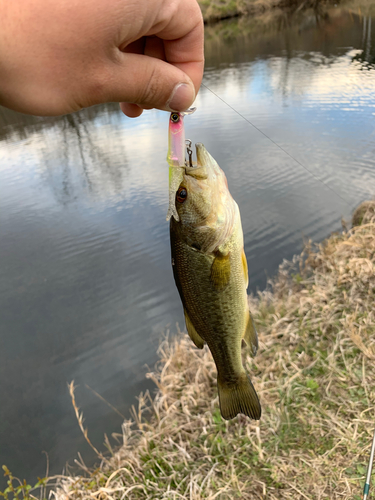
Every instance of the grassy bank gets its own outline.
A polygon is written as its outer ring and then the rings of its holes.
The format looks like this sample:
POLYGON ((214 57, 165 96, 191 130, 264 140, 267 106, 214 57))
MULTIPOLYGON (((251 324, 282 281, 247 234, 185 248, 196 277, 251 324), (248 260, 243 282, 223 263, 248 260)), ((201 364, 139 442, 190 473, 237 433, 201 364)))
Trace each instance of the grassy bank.
POLYGON ((55 499, 215 499, 324 499, 359 500, 375 423, 375 327, 374 308, 375 286, 375 218, 369 220, 361 213, 362 225, 332 236, 318 246, 307 245, 303 254, 291 263, 284 261, 270 289, 250 299, 260 337, 260 350, 254 360, 244 350, 244 359, 262 403, 263 413, 260 423, 241 416, 229 422, 222 420, 218 408, 215 367, 209 351, 196 349, 186 334, 164 340, 159 349, 160 361, 154 372, 149 374, 159 389, 153 400, 148 394, 141 396, 133 420, 123 424, 123 445, 108 458, 101 457, 100 467, 82 472, 82 476, 61 478, 54 492, 55 499))
POLYGON ((209 23, 224 19, 245 15, 254 15, 262 13, 269 10, 278 8, 295 10, 321 6, 323 5, 336 4, 341 2, 338 0, 198 0, 203 16, 205 22, 209 23))

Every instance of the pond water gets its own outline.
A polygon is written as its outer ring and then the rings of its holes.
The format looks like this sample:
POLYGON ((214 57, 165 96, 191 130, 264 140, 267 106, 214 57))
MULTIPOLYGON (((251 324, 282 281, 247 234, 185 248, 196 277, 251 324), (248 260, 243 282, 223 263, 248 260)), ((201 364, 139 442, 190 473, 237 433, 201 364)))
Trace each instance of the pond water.
MULTIPOLYGON (((169 114, 152 110, 136 120, 125 118, 115 105, 103 105, 58 119, 32 118, 0 108, 0 465, 4 463, 17 475, 32 481, 45 473, 47 451, 51 473, 60 473, 68 460, 71 465, 78 451, 89 465, 95 460, 77 425, 66 384, 75 379, 77 402, 82 409, 92 442, 103 450, 104 433, 120 432, 122 418, 92 391, 96 391, 127 418, 138 393, 154 387, 144 376, 157 360, 157 346, 165 331, 177 332, 176 322, 183 327, 183 315, 170 264, 169 231, 165 220, 168 202, 167 133, 169 114)), ((206 68, 203 87, 196 101, 197 113, 185 119, 188 138, 204 144, 227 174, 230 189, 241 210, 251 291, 262 289, 282 261, 301 251, 304 237, 319 241, 341 227, 342 216, 348 221, 355 206, 373 196, 375 185, 375 85, 373 27, 371 16, 337 7, 323 14, 305 13, 291 19, 281 13, 257 19, 229 21, 206 29, 206 68)))

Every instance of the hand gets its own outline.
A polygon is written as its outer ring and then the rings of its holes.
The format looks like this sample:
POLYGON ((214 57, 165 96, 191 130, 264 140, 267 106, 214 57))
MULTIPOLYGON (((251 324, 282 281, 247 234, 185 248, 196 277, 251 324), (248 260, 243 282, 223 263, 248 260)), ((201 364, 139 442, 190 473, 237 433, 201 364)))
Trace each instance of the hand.
POLYGON ((0 0, 0 104, 21 112, 39 115, 57 115, 69 113, 95 104, 107 102, 121 102, 121 109, 129 116, 139 116, 144 109, 154 108, 180 111, 189 107, 193 102, 202 80, 204 62, 203 47, 203 22, 197 0, 0 0))

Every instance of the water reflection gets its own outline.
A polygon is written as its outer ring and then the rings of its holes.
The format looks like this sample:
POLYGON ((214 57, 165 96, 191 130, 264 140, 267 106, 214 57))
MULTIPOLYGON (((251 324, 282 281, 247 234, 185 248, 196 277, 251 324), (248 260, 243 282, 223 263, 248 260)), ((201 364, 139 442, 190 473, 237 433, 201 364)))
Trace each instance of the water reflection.
POLYGON ((358 51, 353 58, 353 62, 357 61, 361 63, 361 69, 372 69, 375 62, 375 56, 373 55, 372 44, 372 36, 371 32, 372 26, 372 16, 366 17, 365 15, 363 18, 363 22, 361 50, 358 51))
POLYGON ((53 127, 51 138, 54 148, 50 148, 49 143, 44 145, 42 169, 41 173, 54 191, 56 198, 63 204, 76 200, 78 196, 82 196, 82 190, 86 191, 89 196, 96 198, 105 198, 107 203, 109 197, 115 203, 121 200, 125 185, 128 169, 125 144, 121 136, 119 124, 119 117, 117 113, 112 116, 111 121, 101 119, 88 120, 80 114, 67 115, 62 122, 53 127), (56 137, 60 137, 60 143, 56 143, 56 137), (116 154, 112 154, 115 148, 116 154))
MULTIPOLYGON (((84 387, 86 383, 127 416, 136 394, 147 386, 143 374, 155 362, 158 339, 168 323, 175 332, 175 323, 184 321, 170 266, 168 227, 166 223, 168 171, 165 158, 167 147, 167 113, 152 111, 133 121, 123 116, 116 105, 94 107, 62 118, 39 119, 0 109, 0 313, 2 324, 0 343, 0 461, 30 480, 44 473, 43 449, 49 453, 52 472, 59 472, 67 459, 80 450, 89 463, 93 458, 78 429, 70 403, 66 383, 74 378, 80 386, 77 393, 94 444, 100 448, 104 432, 118 431, 122 419, 84 387)), ((292 21, 283 13, 227 22, 207 28, 205 85, 197 98, 198 112, 186 119, 187 135, 195 142, 203 142, 227 174, 230 189, 241 210, 252 291, 265 285, 267 275, 272 275, 283 258, 289 258, 301 249, 303 235, 319 240, 340 227, 341 216, 348 218, 353 207, 374 193, 374 50, 371 37, 372 19, 338 8, 329 11, 297 13, 292 21)))
MULTIPOLYGON (((29 154, 27 159, 28 167, 33 166, 41 177, 48 185, 59 203, 66 204, 74 201, 84 194, 96 200, 101 199, 107 204, 110 198, 113 204, 121 200, 125 186, 128 169, 125 143, 121 134, 121 117, 118 110, 109 110, 99 115, 96 107, 96 117, 88 118, 86 111, 48 121, 48 129, 36 117, 26 117, 27 122, 32 122, 23 128, 19 125, 3 128, 3 142, 7 137, 10 144, 14 144, 15 138, 23 140, 29 154)), ((20 148, 12 152, 14 156, 24 154, 20 148)), ((3 111, 3 120, 7 113, 3 111)))
MULTIPOLYGON (((8 403, 0 405, 0 459, 30 479, 42 474, 45 460, 41 450, 48 450, 52 471, 58 472, 79 447, 89 461, 93 459, 78 431, 71 411, 66 383, 73 378, 81 385, 87 383, 126 413, 141 389, 151 385, 144 380, 145 363, 154 364, 158 336, 172 318, 168 312, 171 284, 165 289, 165 274, 169 271, 168 246, 168 227, 165 221, 168 174, 165 165, 165 150, 160 146, 167 130, 154 130, 166 115, 153 113, 145 120, 131 123, 114 107, 105 107, 80 113, 73 116, 47 121, 43 127, 39 120, 26 117, 25 131, 15 121, 8 127, 1 143, 0 220, 0 303, 2 323, 0 342, 0 365, 1 399, 8 403), (14 425, 23 414, 27 415, 27 425, 14 425), (161 153, 154 163, 149 160, 156 151, 161 153), (150 213, 162 223, 156 227, 150 213), (160 175, 154 176, 160 165, 160 175)), ((87 419, 94 441, 100 447, 106 425, 117 431, 122 421, 92 395, 80 395, 89 412, 87 419)))

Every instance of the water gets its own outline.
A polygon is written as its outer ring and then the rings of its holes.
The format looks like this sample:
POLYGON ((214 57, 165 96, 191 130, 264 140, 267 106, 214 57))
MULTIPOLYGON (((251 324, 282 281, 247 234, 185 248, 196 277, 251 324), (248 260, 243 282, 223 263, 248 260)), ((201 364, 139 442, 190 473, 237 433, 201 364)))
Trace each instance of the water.
MULTIPOLYGON (((74 379, 78 387, 76 395, 93 443, 102 450, 103 435, 119 431, 123 419, 89 389, 95 390, 127 417, 139 391, 154 388, 144 375, 155 364, 158 342, 167 328, 176 333, 176 323, 183 325, 182 309, 172 276, 166 215, 168 201, 167 134, 168 114, 152 110, 134 121, 123 116, 115 105, 107 104, 59 119, 33 119, 0 108, 0 464, 6 463, 14 473, 31 481, 45 473, 47 451, 51 473, 60 473, 67 460, 71 464, 79 451, 88 464, 95 459, 78 428, 66 384, 74 379)), ((341 216, 349 220, 354 207, 373 196, 375 184, 374 130, 375 52, 370 34, 375 30, 370 17, 336 8, 321 16, 310 13, 291 19, 280 13, 266 19, 229 21, 206 29, 206 69, 203 87, 196 101, 198 112, 185 119, 188 137, 195 142, 203 142, 227 174, 230 189, 241 210, 252 292, 264 287, 268 276, 272 276, 283 259, 301 251, 304 236, 318 241, 341 227, 341 216)))

